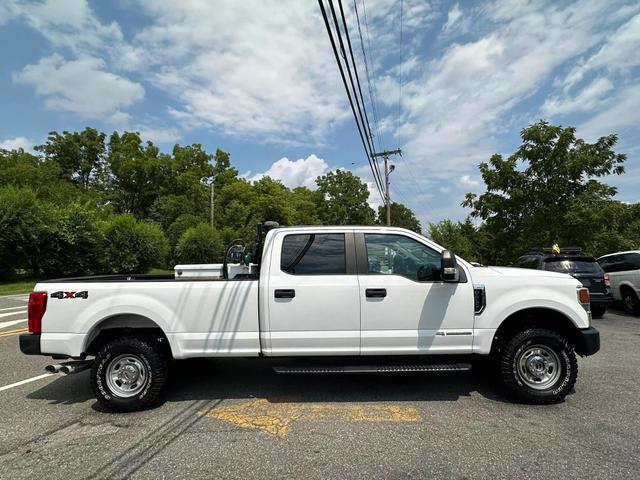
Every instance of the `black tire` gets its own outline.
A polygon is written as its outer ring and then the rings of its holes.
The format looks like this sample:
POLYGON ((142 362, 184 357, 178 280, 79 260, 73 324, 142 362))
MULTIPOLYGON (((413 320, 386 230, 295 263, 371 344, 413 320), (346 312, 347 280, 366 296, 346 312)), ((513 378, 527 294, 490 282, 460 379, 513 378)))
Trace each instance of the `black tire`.
POLYGON ((595 318, 602 318, 606 312, 608 306, 604 305, 592 305, 591 308, 592 316, 595 318))
POLYGON ((629 288, 624 288, 621 292, 622 302, 622 306, 625 313, 634 315, 640 313, 640 302, 636 294, 629 288))
MULTIPOLYGON (((539 328, 531 328, 519 332, 506 341, 500 353, 500 377, 509 394, 522 402, 534 404, 548 404, 560 402, 571 392, 576 382, 578 371, 578 366, 573 346, 562 335, 550 330, 539 328), (532 362, 532 367, 544 363, 545 358, 557 366, 552 369, 553 373, 549 374, 548 385, 544 382, 536 383, 535 379, 527 379, 527 375, 534 376, 523 365, 529 365, 527 359, 532 362), (542 352, 546 355, 532 353, 527 357, 527 353, 536 351, 542 352), (543 362, 536 361, 541 358, 543 362)), ((546 368, 551 369, 550 362, 546 368)))
POLYGON ((120 337, 104 345, 97 353, 91 371, 91 385, 94 393, 99 403, 108 410, 116 412, 127 412, 141 410, 151 407, 160 399, 168 380, 168 367, 164 350, 158 342, 151 337, 120 337), (133 382, 133 392, 119 393, 118 388, 118 381, 109 381, 106 376, 109 370, 117 372, 121 365, 113 363, 124 361, 125 364, 129 358, 134 370, 138 369, 145 374, 137 377, 143 379, 139 385, 133 382))

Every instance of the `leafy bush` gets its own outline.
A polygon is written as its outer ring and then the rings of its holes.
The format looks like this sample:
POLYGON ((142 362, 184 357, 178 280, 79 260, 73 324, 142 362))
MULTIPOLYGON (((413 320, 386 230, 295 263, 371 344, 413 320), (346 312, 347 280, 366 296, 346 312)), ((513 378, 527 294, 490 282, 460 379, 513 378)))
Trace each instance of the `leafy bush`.
POLYGON ((152 267, 156 266, 160 267, 164 265, 168 249, 168 244, 159 226, 146 222, 136 220, 133 216, 126 214, 112 216, 103 224, 102 231, 103 240, 102 257, 103 271, 110 273, 142 273, 147 271, 152 267))
POLYGON ((47 230, 41 239, 43 243, 42 255, 39 265, 42 272, 46 277, 59 276, 70 276, 94 273, 99 267, 100 252, 102 244, 102 233, 97 222, 96 213, 88 207, 75 203, 63 207, 51 209, 47 217, 47 230))
POLYGON ((40 257, 41 238, 46 226, 46 215, 42 204, 31 190, 25 188, 5 187, 0 189, 0 277, 8 278, 17 269, 33 270, 35 274, 39 273, 38 261, 40 257))
POLYGON ((196 226, 187 229, 179 239, 176 249, 177 258, 180 263, 190 264, 211 263, 222 261, 224 246, 220 234, 205 223, 201 223, 196 226))

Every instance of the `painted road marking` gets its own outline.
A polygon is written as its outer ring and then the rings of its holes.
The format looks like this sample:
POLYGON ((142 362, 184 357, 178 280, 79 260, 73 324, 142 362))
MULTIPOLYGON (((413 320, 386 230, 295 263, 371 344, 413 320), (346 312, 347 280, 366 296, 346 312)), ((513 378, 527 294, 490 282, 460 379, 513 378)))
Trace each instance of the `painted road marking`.
POLYGON ((248 401, 219 406, 210 410, 200 411, 198 415, 225 421, 232 423, 243 428, 258 429, 275 436, 284 436, 290 432, 292 423, 299 420, 319 421, 338 418, 346 421, 361 422, 417 422, 420 418, 416 407, 393 404, 376 403, 356 404, 307 403, 303 402, 271 402, 266 399, 256 399, 248 401))
MULTIPOLYGON (((21 319, 10 321, 8 321, 0 323, 0 329, 6 328, 13 325, 26 322, 27 321, 26 317, 25 319, 21 319)), ((0 332, 0 333, 4 333, 2 332, 0 332)))
POLYGON ((28 383, 42 379, 56 374, 51 373, 47 373, 42 375, 41 375, 24 380, 8 385, 1 387, 0 386, 0 391, 8 390, 9 389, 28 383))
POLYGON ((24 327, 26 328, 21 328, 19 329, 0 332, 0 337, 5 337, 17 335, 19 334, 28 332, 28 328, 24 327))
MULTIPOLYGON (((25 309, 21 311, 20 311, 4 313, 0 314, 0 318, 6 317, 14 315, 23 314, 27 312, 27 310, 25 309)), ((22 308, 24 308, 23 306, 22 308)))
POLYGON ((26 311, 25 307, 23 306, 13 306, 15 307, 0 308, 0 312, 12 310, 23 309, 26 311))

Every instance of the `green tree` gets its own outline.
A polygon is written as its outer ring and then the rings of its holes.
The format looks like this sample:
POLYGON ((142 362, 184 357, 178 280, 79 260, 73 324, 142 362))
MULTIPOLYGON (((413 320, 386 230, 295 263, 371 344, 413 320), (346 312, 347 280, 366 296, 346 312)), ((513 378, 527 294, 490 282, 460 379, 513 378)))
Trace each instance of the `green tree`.
POLYGON ((464 222, 454 222, 448 219, 442 221, 438 223, 429 223, 429 236, 437 243, 448 249, 468 261, 484 263, 495 263, 491 256, 493 249, 493 242, 483 226, 476 228, 468 217, 464 222))
POLYGON ((20 188, 28 188, 34 192, 39 199, 50 201, 57 204, 62 204, 74 201, 83 196, 76 186, 71 181, 61 179, 60 168, 57 162, 49 159, 42 159, 30 153, 19 150, 8 151, 0 149, 0 186, 12 186, 20 188))
POLYGON ((56 162, 60 166, 59 170, 61 178, 67 179, 75 183, 83 189, 87 189, 101 180, 105 164, 105 134, 88 127, 81 132, 69 132, 65 131, 61 134, 54 131, 50 133, 45 144, 36 146, 36 150, 42 152, 46 158, 56 162))
POLYGON ((177 258, 180 263, 189 264, 211 263, 220 262, 224 254, 224 246, 220 234, 205 223, 201 223, 186 230, 180 238, 176 248, 177 258))
POLYGON ((155 224, 137 220, 132 215, 120 214, 109 218, 102 226, 103 245, 101 250, 103 253, 102 268, 105 273, 127 273, 146 272, 152 267, 163 267, 168 250, 168 245, 161 229, 155 224))
POLYGON ((516 152, 507 159, 497 154, 493 155, 488 163, 481 163, 480 169, 487 191, 479 196, 471 193, 467 194, 462 204, 473 209, 472 215, 484 220, 488 232, 495 236, 497 260, 507 263, 523 251, 535 246, 549 245, 561 241, 566 227, 567 212, 575 201, 586 199, 601 200, 610 198, 617 190, 613 187, 602 183, 599 178, 613 174, 621 175, 624 171, 625 155, 616 153, 613 149, 617 141, 616 134, 602 137, 592 144, 576 137, 574 128, 551 125, 543 120, 522 130, 521 137, 523 142, 516 152))
POLYGON ((110 195, 118 212, 132 214, 139 218, 148 218, 155 203, 168 183, 169 161, 166 155, 161 154, 158 148, 151 142, 146 142, 145 146, 137 132, 125 132, 121 135, 115 132, 110 137, 108 149, 108 164, 110 172, 110 195))
MULTIPOLYGON (((411 230, 417 233, 421 233, 421 225, 412 210, 403 204, 395 202, 391 202, 391 222, 392 226, 404 228, 411 230)), ((386 226, 386 206, 381 204, 378 208, 378 223, 386 226)))
POLYGON ((319 217, 323 224, 346 225, 373 225, 375 220, 375 213, 368 203, 369 195, 367 185, 358 177, 348 171, 338 169, 317 178, 318 191, 322 199, 318 209, 319 217))

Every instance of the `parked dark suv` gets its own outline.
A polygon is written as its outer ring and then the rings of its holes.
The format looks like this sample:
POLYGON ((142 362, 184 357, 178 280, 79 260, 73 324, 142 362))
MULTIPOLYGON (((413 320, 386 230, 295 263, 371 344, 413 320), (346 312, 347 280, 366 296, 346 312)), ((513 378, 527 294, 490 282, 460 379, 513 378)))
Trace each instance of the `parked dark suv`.
POLYGON ((595 258, 584 254, 580 248, 570 247, 560 250, 560 253, 555 253, 550 249, 536 249, 518 258, 512 266, 516 267, 545 270, 569 274, 580 281, 589 290, 591 301, 591 312, 594 317, 600 317, 604 315, 608 306, 612 303, 613 299, 608 276, 597 262, 595 258))

